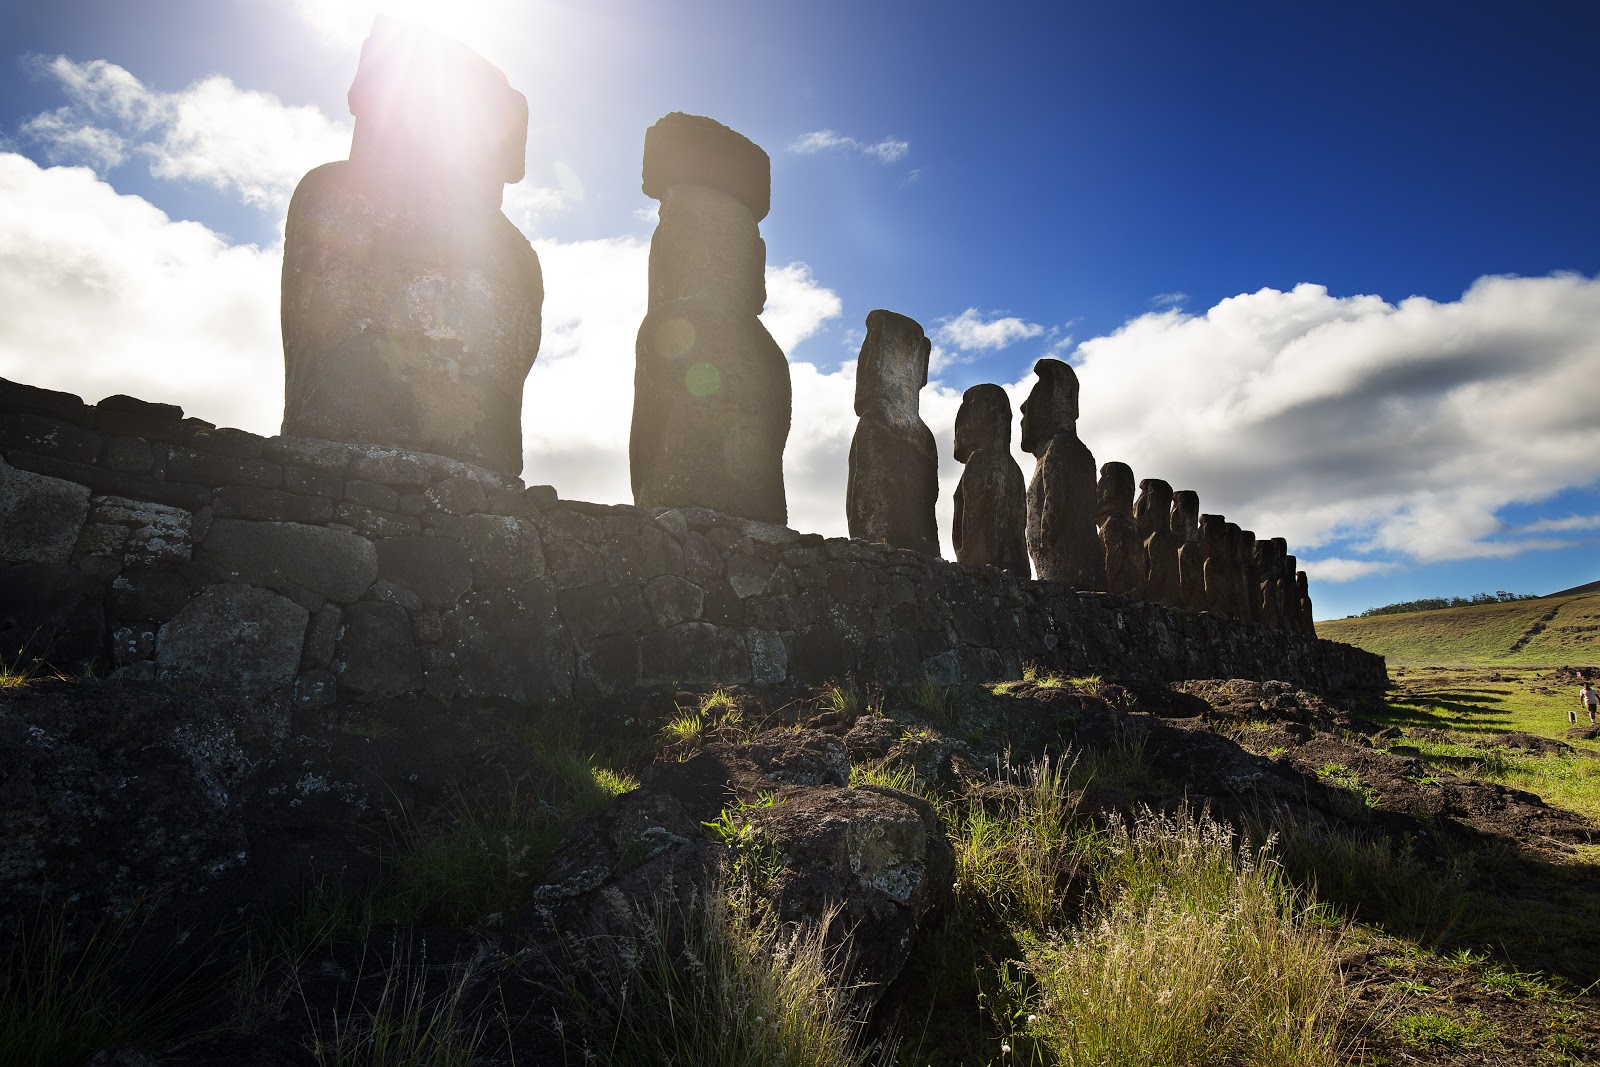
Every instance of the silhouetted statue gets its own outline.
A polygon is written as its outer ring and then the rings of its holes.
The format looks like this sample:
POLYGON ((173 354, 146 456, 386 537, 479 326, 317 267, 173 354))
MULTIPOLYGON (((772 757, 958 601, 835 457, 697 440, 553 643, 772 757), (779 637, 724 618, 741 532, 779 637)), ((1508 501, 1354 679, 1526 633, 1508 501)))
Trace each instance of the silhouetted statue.
POLYGON ((1128 464, 1113 460, 1101 467, 1097 490, 1096 520, 1105 558, 1107 591, 1127 595, 1142 594, 1144 573, 1143 547, 1133 515, 1134 495, 1134 475, 1128 464))
POLYGON ((1243 529, 1232 523, 1227 523, 1227 528, 1232 551, 1233 596, 1234 616, 1242 620, 1255 621, 1257 617, 1257 585, 1252 553, 1255 532, 1243 529))
POLYGON ((1096 474, 1094 456, 1076 435, 1079 386, 1074 370, 1062 361, 1048 358, 1037 361, 1034 368, 1038 381, 1022 406, 1021 445, 1038 460, 1027 490, 1027 541, 1037 579, 1062 581, 1078 589, 1099 590, 1106 588, 1103 550, 1094 523, 1096 504, 1096 474))
POLYGON ((1175 607, 1184 606, 1180 585, 1179 558, 1180 540, 1172 533, 1173 492, 1169 483, 1159 479, 1140 480, 1140 494, 1134 506, 1134 518, 1142 544, 1144 564, 1144 596, 1151 601, 1175 607))
POLYGON ((766 153, 743 136, 710 119, 673 112, 646 131, 642 191, 662 202, 649 256, 648 312, 638 334, 629 470, 636 504, 658 506, 699 506, 779 525, 788 520, 781 462, 791 420, 791 388, 787 358, 757 317, 765 304, 765 247, 757 226, 770 207, 770 163, 766 153))
POLYGON ((1308 638, 1316 638, 1312 600, 1309 595, 1308 576, 1304 571, 1296 571, 1295 576, 1295 586, 1297 598, 1299 632, 1308 638))
POLYGON ((493 65, 455 42, 380 16, 364 46, 347 102, 356 119, 350 159, 317 167, 302 179, 290 204, 286 223, 281 310, 286 375, 283 434, 392 446, 449 456, 510 474, 521 472, 521 390, 539 348, 543 286, 538 258, 526 239, 500 211, 503 187, 524 177, 527 102, 493 65))
POLYGON ((1171 531, 1180 542, 1178 551, 1179 585, 1183 606, 1192 611, 1203 611, 1208 609, 1203 572, 1206 551, 1200 543, 1200 518, 1198 494, 1194 491, 1183 490, 1174 492, 1171 516, 1171 531))
POLYGON ((1208 610, 1237 619, 1252 618, 1245 587, 1242 546, 1242 532, 1236 524, 1228 522, 1223 516, 1202 514, 1200 518, 1201 543, 1204 550, 1203 574, 1208 610))
POLYGON ((938 492, 938 457, 934 437, 919 415, 919 392, 926 384, 931 345, 920 325, 908 317, 884 310, 873 310, 866 318, 867 331, 856 369, 855 411, 859 418, 849 454, 846 505, 849 536, 938 556, 940 552, 934 507, 938 492))
POLYGON ((1026 535, 1026 489, 1024 475, 1010 453, 1012 413, 1006 390, 995 384, 979 384, 966 390, 955 420, 954 458, 966 465, 955 491, 952 535, 957 561, 970 565, 988 565, 1025 579, 1030 575, 1026 535))
POLYGON ((1283 629, 1283 611, 1282 562, 1276 551, 1283 539, 1256 539, 1252 545, 1252 564, 1254 580, 1253 592, 1256 621, 1275 629, 1283 629))

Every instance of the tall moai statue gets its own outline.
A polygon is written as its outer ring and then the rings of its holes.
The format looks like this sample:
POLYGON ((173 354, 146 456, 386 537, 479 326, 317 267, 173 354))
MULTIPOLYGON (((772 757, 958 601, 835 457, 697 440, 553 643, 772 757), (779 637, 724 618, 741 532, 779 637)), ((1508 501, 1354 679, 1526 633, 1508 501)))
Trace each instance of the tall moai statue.
POLYGON ((1244 601, 1243 577, 1237 549, 1238 527, 1220 515, 1201 514, 1200 519, 1201 544, 1204 552, 1203 576, 1208 611, 1234 618, 1248 618, 1248 608, 1244 601))
POLYGON ((1005 572, 1026 579, 1030 574, 1027 540, 1027 506, 1025 477, 1010 452, 1012 413, 1006 390, 995 384, 980 384, 965 390, 955 421, 954 458, 966 466, 954 493, 952 536, 957 559, 961 564, 994 566, 1005 572))
POLYGON ((1254 531, 1240 528, 1237 524, 1227 523, 1227 529, 1230 536, 1233 555, 1233 568, 1235 579, 1235 616, 1243 620, 1258 621, 1258 607, 1257 584, 1252 552, 1255 539, 1254 531))
POLYGON ((859 419, 849 452, 846 503, 848 530, 852 538, 888 544, 934 556, 940 555, 934 507, 938 492, 938 456, 934 437, 919 415, 919 391, 926 385, 931 345, 919 323, 906 316, 880 309, 867 314, 867 330, 856 369, 855 411, 859 419))
POLYGON ((791 421, 791 386, 787 358, 758 318, 766 299, 764 276, 766 249, 757 226, 770 207, 770 160, 764 151, 745 137, 708 118, 672 112, 645 133, 642 191, 662 204, 649 255, 648 310, 637 337, 635 389, 630 446, 630 472, 635 503, 648 506, 699 506, 769 523, 787 522, 782 459, 791 421))
POLYGON ((347 102, 356 120, 349 160, 321 165, 302 178, 289 206, 285 235, 281 311, 285 366, 284 434, 391 446, 444 455, 510 474, 521 472, 521 392, 540 345, 543 282, 538 258, 527 240, 500 210, 504 185, 523 178, 528 114, 526 100, 494 66, 461 44, 380 16, 364 46, 347 102))
POLYGON ((1097 483, 1094 456, 1077 436, 1076 425, 1079 413, 1079 385, 1075 372, 1063 361, 1047 358, 1038 360, 1034 368, 1038 381, 1022 405, 1021 446, 1038 460, 1027 490, 1027 542, 1037 579, 1061 581, 1081 590, 1104 590, 1106 583, 1103 549, 1095 525, 1097 483))
POLYGON ((1171 528, 1173 509, 1173 492, 1169 483, 1159 479, 1140 480, 1140 494, 1134 506, 1134 518, 1142 544, 1144 560, 1144 591, 1146 598, 1154 602, 1176 607, 1184 606, 1180 585, 1179 558, 1180 541, 1171 528))
POLYGON ((1283 592, 1281 576, 1282 562, 1278 554, 1278 545, 1283 544, 1286 551, 1286 543, 1281 539, 1256 539, 1251 546, 1251 556, 1254 575, 1253 593, 1256 619, 1264 625, 1276 629, 1283 629, 1283 592))
POLYGON ((1142 595, 1144 574, 1143 547, 1134 518, 1134 473, 1127 463, 1113 461, 1101 466, 1097 489, 1096 520, 1105 558, 1106 588, 1109 592, 1126 595, 1142 595))
POLYGON ((1307 573, 1302 570, 1295 573, 1295 585, 1298 613, 1298 631, 1308 638, 1316 638, 1312 600, 1310 598, 1307 573))
POLYGON ((1171 531, 1180 543, 1178 552, 1179 586, 1184 608, 1193 611, 1202 611, 1208 608, 1203 573, 1205 549, 1200 540, 1200 515, 1198 493, 1188 490, 1174 491, 1171 515, 1171 531))

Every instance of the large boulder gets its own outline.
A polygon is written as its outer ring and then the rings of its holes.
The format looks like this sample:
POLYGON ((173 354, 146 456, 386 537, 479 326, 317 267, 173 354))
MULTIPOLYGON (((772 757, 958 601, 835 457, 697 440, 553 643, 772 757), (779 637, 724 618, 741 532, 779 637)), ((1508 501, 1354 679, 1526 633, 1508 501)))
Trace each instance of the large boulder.
POLYGON ((165 680, 202 685, 212 690, 266 693, 292 682, 298 669, 309 616, 308 610, 273 592, 244 585, 213 585, 185 605, 158 633, 156 654, 160 676, 165 680))

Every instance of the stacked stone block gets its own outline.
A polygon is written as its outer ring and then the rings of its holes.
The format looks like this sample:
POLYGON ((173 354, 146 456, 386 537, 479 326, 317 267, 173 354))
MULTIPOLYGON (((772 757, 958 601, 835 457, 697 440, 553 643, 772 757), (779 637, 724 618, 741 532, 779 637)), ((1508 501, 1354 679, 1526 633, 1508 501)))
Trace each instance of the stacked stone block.
POLYGON ((853 671, 881 682, 957 682, 1018 676, 1023 662, 1157 680, 1223 676, 1277 678, 1312 686, 1385 683, 1382 659, 1342 645, 1114 595, 1081 591, 860 541, 822 537, 698 508, 640 508, 558 500, 554 490, 436 455, 218 429, 169 407, 114 398, 92 407, 71 396, 0 382, 0 653, 10 658, 26 645, 57 663, 138 679, 286 694, 305 704, 411 695, 548 701, 675 684, 822 682, 853 671))

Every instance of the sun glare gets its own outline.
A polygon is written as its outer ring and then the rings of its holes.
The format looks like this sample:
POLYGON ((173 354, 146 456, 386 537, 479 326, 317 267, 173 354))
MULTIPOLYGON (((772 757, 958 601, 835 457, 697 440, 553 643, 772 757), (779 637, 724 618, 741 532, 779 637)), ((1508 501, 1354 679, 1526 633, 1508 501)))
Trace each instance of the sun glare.
POLYGON ((360 43, 368 34, 376 16, 386 15, 425 27, 455 39, 487 56, 493 56, 513 28, 514 0, 297 0, 301 15, 325 38, 348 45, 360 43))

